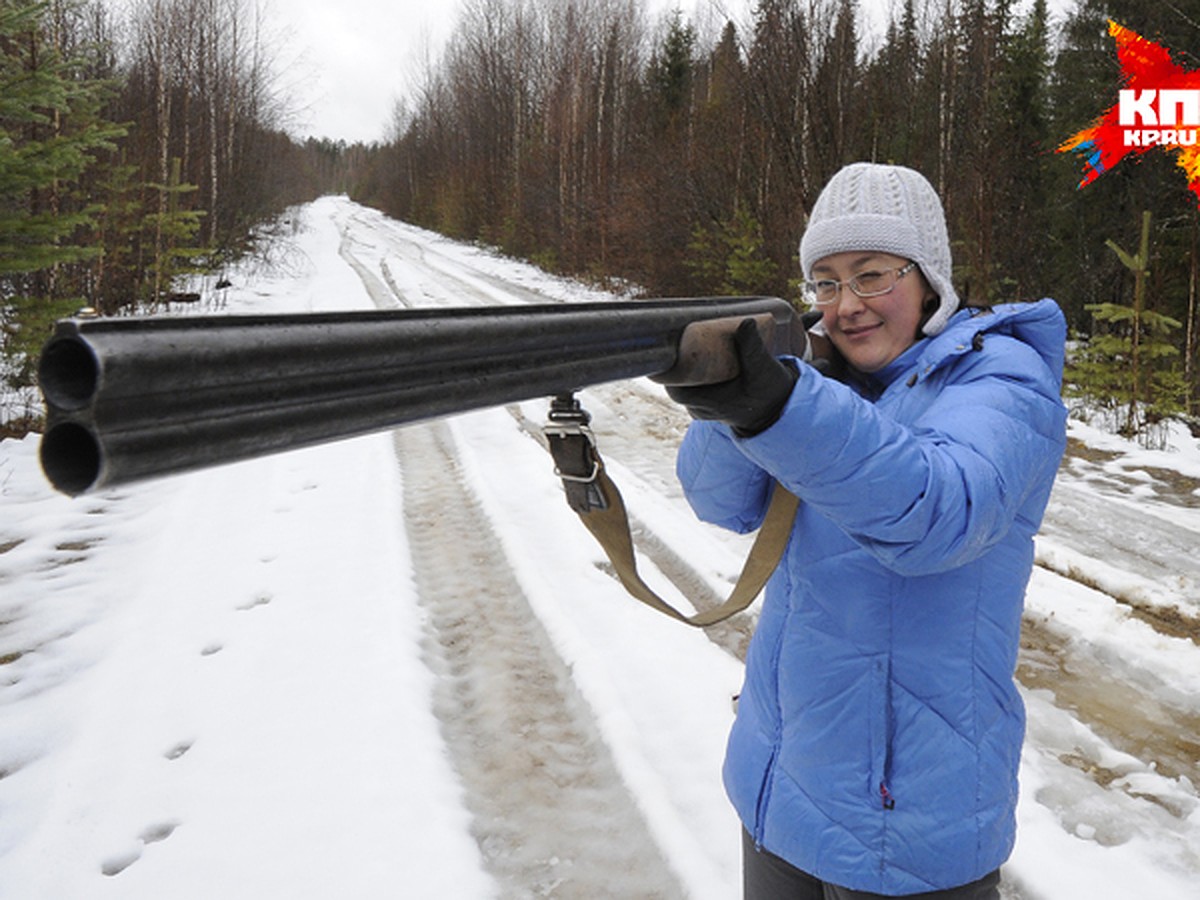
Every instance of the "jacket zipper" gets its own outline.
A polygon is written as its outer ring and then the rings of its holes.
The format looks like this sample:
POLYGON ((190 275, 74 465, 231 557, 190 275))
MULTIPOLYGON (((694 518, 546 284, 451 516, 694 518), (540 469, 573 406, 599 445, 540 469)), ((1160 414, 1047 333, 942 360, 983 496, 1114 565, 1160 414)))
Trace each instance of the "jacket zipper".
POLYGON ((771 670, 774 674, 774 711, 773 730, 770 755, 765 768, 756 806, 754 831, 753 836, 756 848, 761 850, 765 830, 766 810, 769 802, 774 771, 779 755, 782 736, 782 712, 780 708, 779 679, 779 660, 785 628, 780 628, 777 633, 775 643, 772 649, 771 670))
POLYGON ((882 805, 882 809, 889 811, 895 809, 895 800, 890 791, 885 780, 880 783, 879 787, 882 805))
POLYGON ((779 750, 778 741, 773 746, 764 774, 759 793, 755 816, 755 824, 753 837, 756 849, 761 850, 765 831, 766 810, 769 800, 774 769, 776 765, 779 750))
POLYGON ((882 697, 878 698, 882 708, 879 723, 880 733, 876 736, 880 743, 882 755, 878 761, 879 767, 878 773, 879 781, 877 789, 880 803, 883 810, 888 811, 895 809, 896 801, 890 786, 892 759, 892 721, 891 684, 890 665, 878 660, 876 666, 881 686, 882 697))

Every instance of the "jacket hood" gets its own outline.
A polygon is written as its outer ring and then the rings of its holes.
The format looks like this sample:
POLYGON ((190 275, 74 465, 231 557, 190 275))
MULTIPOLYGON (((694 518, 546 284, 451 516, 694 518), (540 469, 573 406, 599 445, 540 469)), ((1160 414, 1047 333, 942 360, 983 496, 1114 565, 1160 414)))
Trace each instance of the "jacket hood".
POLYGON ((954 315, 943 332, 930 340, 920 354, 917 365, 919 374, 922 378, 956 356, 974 349, 991 334, 1009 335, 1033 348, 1044 361, 1055 379, 1057 387, 1061 389, 1065 358, 1066 320, 1056 301, 1046 298, 1034 302, 1001 304, 988 308, 965 308, 954 315))

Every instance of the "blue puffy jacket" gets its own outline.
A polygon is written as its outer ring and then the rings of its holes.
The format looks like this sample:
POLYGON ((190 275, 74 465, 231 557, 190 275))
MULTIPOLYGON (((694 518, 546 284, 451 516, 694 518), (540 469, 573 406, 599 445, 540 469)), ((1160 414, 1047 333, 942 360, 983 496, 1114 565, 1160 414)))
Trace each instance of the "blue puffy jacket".
POLYGON ((801 498, 797 522, 783 560, 772 578, 747 658, 746 679, 728 746, 724 775, 727 792, 747 829, 763 847, 822 880, 856 890, 893 895, 944 889, 972 882, 997 868, 1012 852, 1024 710, 1013 680, 1024 594, 1032 566, 1033 544, 1065 445, 1065 411, 1060 396, 1066 324, 1056 303, 1045 301, 958 312, 939 336, 920 341, 864 384, 836 383, 805 366, 779 421, 752 439, 736 439, 724 425, 694 421, 681 447, 677 470, 690 503, 701 518, 743 532, 759 526, 774 478, 801 498))

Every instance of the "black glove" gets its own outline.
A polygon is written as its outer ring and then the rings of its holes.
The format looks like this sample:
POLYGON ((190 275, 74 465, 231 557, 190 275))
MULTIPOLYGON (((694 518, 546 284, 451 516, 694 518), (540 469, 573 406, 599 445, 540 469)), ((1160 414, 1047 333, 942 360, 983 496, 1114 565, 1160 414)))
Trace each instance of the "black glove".
POLYGON ((794 386, 799 374, 794 365, 773 357, 764 344, 753 319, 744 319, 734 333, 734 346, 738 358, 739 372, 734 378, 716 384, 692 386, 667 386, 670 398, 686 407, 693 418, 720 421, 730 426, 739 437, 749 437, 767 429, 777 420, 794 386))

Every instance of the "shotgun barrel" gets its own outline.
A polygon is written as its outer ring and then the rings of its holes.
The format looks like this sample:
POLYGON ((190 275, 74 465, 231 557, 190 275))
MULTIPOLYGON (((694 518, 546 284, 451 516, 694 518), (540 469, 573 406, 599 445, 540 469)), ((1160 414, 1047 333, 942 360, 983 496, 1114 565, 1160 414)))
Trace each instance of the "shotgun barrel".
POLYGON ((76 318, 60 321, 42 353, 38 374, 49 417, 39 453, 45 474, 57 489, 72 495, 155 476, 177 473, 358 435, 411 422, 581 389, 594 384, 645 375, 673 383, 703 383, 731 377, 737 366, 702 371, 706 358, 732 354, 701 341, 681 359, 680 344, 692 324, 755 317, 781 353, 800 318, 786 301, 769 297, 725 297, 291 315, 117 318, 76 318))

